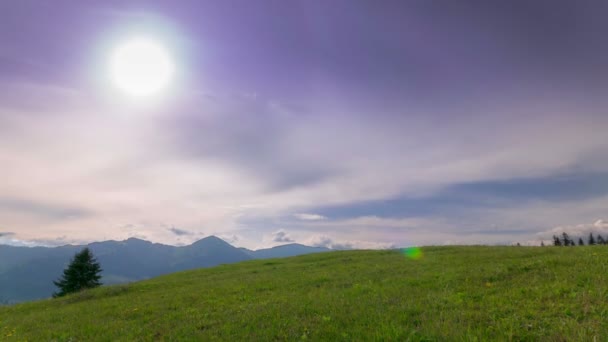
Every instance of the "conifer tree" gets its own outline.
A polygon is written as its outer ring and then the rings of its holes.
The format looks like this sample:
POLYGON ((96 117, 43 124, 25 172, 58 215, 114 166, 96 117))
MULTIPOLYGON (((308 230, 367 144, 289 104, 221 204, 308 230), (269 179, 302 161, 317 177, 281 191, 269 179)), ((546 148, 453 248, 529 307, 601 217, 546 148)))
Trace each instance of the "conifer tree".
POLYGON ((583 237, 579 237, 578 244, 579 246, 583 246, 584 244, 584 242, 582 238, 583 237))
POLYGON ((554 246, 561 246, 562 244, 559 238, 560 237, 558 237, 554 235, 553 237, 554 243, 553 241, 554 246))
POLYGON ((604 239, 601 235, 598 234, 597 239, 597 244, 602 245, 606 244, 605 240, 604 239))
POLYGON ((595 245, 596 243, 596 241, 593 235, 593 233, 589 233, 588 241, 588 245, 595 245))
POLYGON ((542 240, 540 246, 543 247, 545 246, 543 241, 542 240))
POLYGON ((565 246, 570 246, 572 241, 571 241, 568 234, 564 232, 562 233, 563 239, 563 245, 565 246))
POLYGON ((97 287, 101 285, 100 278, 101 280, 100 272, 102 271, 99 264, 91 252, 88 248, 84 248, 81 252, 75 254, 67 268, 63 272, 62 277, 58 280, 53 282, 59 289, 59 291, 53 294, 53 297, 60 297, 70 293, 77 292, 84 289, 97 287))

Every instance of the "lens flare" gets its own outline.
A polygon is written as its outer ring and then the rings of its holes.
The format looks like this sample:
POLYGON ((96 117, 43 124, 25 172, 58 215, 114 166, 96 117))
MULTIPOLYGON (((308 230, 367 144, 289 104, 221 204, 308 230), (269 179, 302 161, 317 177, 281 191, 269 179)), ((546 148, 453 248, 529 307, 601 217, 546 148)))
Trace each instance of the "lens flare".
POLYGON ((405 256, 410 259, 415 260, 420 260, 418 259, 422 258, 422 250, 418 247, 407 247, 409 248, 404 248, 402 251, 405 256))

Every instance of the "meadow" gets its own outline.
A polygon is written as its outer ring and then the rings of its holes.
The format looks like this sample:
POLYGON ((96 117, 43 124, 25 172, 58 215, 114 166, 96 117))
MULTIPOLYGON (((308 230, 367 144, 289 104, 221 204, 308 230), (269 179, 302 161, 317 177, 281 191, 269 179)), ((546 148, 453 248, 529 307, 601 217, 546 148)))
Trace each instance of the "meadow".
POLYGON ((420 258, 410 258, 400 251, 339 251, 279 259, 258 260, 176 273, 126 285, 107 286, 56 299, 51 299, 0 308, 0 341, 87 341, 214 340, 237 341, 295 340, 360 341, 537 341, 608 341, 608 250, 605 246, 557 247, 522 247, 454 246, 450 247, 424 247, 420 258))

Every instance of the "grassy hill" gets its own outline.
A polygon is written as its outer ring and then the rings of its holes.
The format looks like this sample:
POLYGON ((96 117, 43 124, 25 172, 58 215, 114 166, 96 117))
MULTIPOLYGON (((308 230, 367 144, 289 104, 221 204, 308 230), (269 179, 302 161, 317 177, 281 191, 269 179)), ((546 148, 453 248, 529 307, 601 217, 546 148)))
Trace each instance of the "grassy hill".
POLYGON ((46 300, 0 308, 0 340, 32 341, 199 340, 393 340, 397 341, 490 340, 608 340, 608 249, 604 246, 585 247, 423 247, 423 256, 416 261, 394 251, 351 251, 323 253, 283 259, 259 260, 177 273, 127 285, 108 286, 59 299, 46 300))

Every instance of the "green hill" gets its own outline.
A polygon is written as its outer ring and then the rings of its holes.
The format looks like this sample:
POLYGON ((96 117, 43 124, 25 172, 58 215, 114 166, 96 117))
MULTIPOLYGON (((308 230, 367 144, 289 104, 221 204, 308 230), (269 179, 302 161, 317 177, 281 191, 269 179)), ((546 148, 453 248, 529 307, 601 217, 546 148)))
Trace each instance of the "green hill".
POLYGON ((108 286, 59 299, 52 299, 0 308, 0 340, 37 341, 225 340, 229 341, 278 340, 390 340, 394 341, 495 340, 546 340, 550 341, 581 340, 608 341, 608 248, 601 246, 585 247, 423 247, 423 256, 416 261, 394 251, 354 251, 332 252, 281 259, 259 260, 177 273, 127 285, 108 286))

